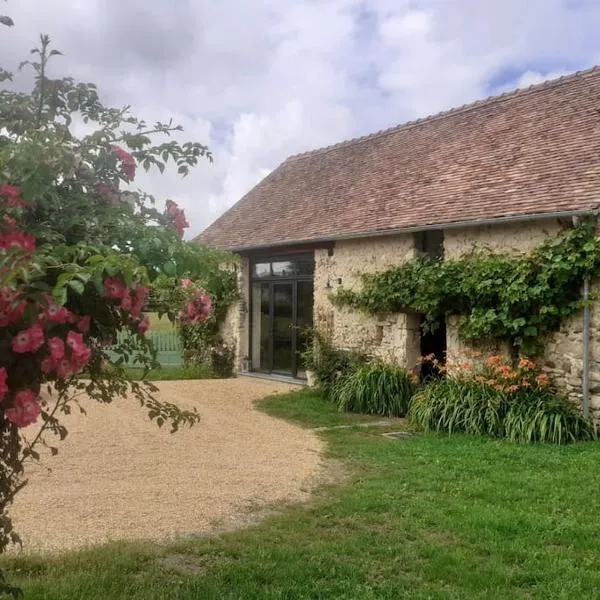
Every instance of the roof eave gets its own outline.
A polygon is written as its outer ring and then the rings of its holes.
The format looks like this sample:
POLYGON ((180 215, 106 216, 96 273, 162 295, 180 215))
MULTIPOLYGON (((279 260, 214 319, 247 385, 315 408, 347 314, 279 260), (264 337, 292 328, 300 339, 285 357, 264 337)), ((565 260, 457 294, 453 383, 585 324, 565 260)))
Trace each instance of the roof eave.
POLYGON ((383 230, 375 230, 357 233, 289 240, 271 243, 240 246, 224 246, 223 249, 233 252, 241 253, 279 247, 293 246, 305 244, 315 244, 336 241, 391 236, 433 230, 448 230, 464 228, 535 221, 573 217, 598 216, 599 212, 598 204, 594 207, 574 210, 506 216, 486 219, 477 219, 406 227, 383 230))

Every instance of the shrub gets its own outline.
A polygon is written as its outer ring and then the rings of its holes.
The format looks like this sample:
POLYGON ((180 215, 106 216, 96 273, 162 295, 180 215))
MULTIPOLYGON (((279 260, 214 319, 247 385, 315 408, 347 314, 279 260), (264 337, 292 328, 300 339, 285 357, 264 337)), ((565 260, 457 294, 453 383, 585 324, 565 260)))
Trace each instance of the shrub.
POLYGON ((507 413, 504 424, 506 437, 516 442, 546 442, 557 444, 573 442, 579 440, 589 440, 596 439, 597 435, 596 427, 592 421, 583 417, 579 409, 566 398, 546 391, 539 391, 533 398, 529 395, 512 402, 507 413))
POLYGON ((232 378, 234 370, 235 354, 234 350, 226 344, 222 343, 214 346, 211 350, 211 355, 210 359, 212 370, 217 378, 232 378))
POLYGON ((412 424, 425 431, 446 431, 450 434, 461 432, 477 435, 486 435, 501 436, 503 432, 503 420, 505 409, 503 395, 489 386, 474 381, 448 378, 431 382, 419 390, 413 397, 408 415, 412 424))
POLYGON ((414 425, 425 431, 445 431, 450 434, 460 432, 469 434, 505 437, 516 442, 539 442, 562 443, 596 438, 596 431, 592 421, 583 417, 577 407, 570 403, 568 399, 551 388, 547 376, 539 371, 533 361, 522 357, 514 368, 501 356, 492 356, 479 366, 464 361, 450 369, 450 373, 445 379, 431 382, 414 395, 409 412, 409 418, 414 425))
POLYGON ((348 373, 336 383, 331 391, 331 398, 337 405, 341 411, 346 411, 387 416, 401 417, 406 415, 411 399, 416 389, 416 385, 413 380, 413 375, 403 368, 378 361, 356 366, 352 371, 348 373))
POLYGON ((347 350, 336 349, 331 343, 326 336, 317 330, 311 330, 310 335, 312 342, 302 356, 306 368, 314 373, 317 386, 327 397, 331 396, 334 388, 359 365, 370 359, 364 354, 347 350))

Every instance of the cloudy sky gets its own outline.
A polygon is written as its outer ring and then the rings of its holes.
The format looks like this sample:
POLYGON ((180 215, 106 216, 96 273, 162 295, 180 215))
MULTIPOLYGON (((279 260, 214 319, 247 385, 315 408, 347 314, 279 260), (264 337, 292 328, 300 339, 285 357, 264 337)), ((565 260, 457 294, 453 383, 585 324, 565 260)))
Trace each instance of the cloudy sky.
POLYGON ((185 127, 184 138, 209 144, 214 154, 215 164, 203 163, 185 180, 174 175, 140 177, 140 185, 161 198, 171 197, 185 206, 191 226, 188 237, 197 234, 289 155, 361 135, 520 86, 524 86, 600 63, 600 0, 332 0, 11 0, 0 3, 0 12, 12 16, 17 26, 3 29, 0 38, 0 64, 14 68, 28 53, 40 32, 48 33, 65 56, 56 61, 54 76, 65 75, 97 83, 104 102, 111 105, 131 104, 135 112, 150 121, 173 117, 185 127))

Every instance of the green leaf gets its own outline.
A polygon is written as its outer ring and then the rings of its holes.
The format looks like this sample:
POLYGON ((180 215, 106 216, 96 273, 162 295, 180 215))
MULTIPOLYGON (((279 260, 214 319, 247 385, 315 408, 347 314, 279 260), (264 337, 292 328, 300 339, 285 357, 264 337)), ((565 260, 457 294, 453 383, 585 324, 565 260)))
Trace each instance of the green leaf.
POLYGON ((71 280, 68 284, 70 288, 80 295, 84 293, 85 289, 85 285, 81 281, 75 280, 71 280))

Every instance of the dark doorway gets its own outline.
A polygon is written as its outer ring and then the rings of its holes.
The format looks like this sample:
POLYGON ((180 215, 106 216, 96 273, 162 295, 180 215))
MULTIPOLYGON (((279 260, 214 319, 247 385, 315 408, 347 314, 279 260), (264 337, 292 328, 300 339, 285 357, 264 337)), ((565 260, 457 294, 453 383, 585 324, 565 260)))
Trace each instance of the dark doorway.
MULTIPOLYGON (((447 344, 446 337, 446 326, 445 322, 440 323, 438 327, 433 331, 423 332, 423 326, 424 322, 422 318, 421 323, 421 333, 420 348, 421 356, 426 357, 433 355, 438 364, 445 364, 447 344)), ((421 366, 421 379, 426 379, 440 376, 439 369, 433 361, 425 360, 421 366)))
POLYGON ((313 282, 314 262, 312 256, 303 255, 287 259, 265 260, 255 261, 252 266, 251 329, 251 362, 253 370, 301 377, 305 377, 305 370, 302 361, 302 354, 306 347, 308 336, 308 329, 313 325, 313 282))
MULTIPOLYGON (((446 324, 443 319, 433 331, 425 331, 423 326, 424 324, 424 317, 420 322, 421 332, 420 348, 421 356, 425 357, 433 355, 437 364, 441 365, 445 364, 446 360, 447 341, 446 334, 446 324)), ((431 259, 437 261, 442 261, 444 257, 444 237, 443 230, 429 230, 415 234, 415 246, 418 252, 425 255, 431 259)), ((421 366, 421 378, 424 379, 440 376, 439 369, 432 361, 424 361, 421 366)))

